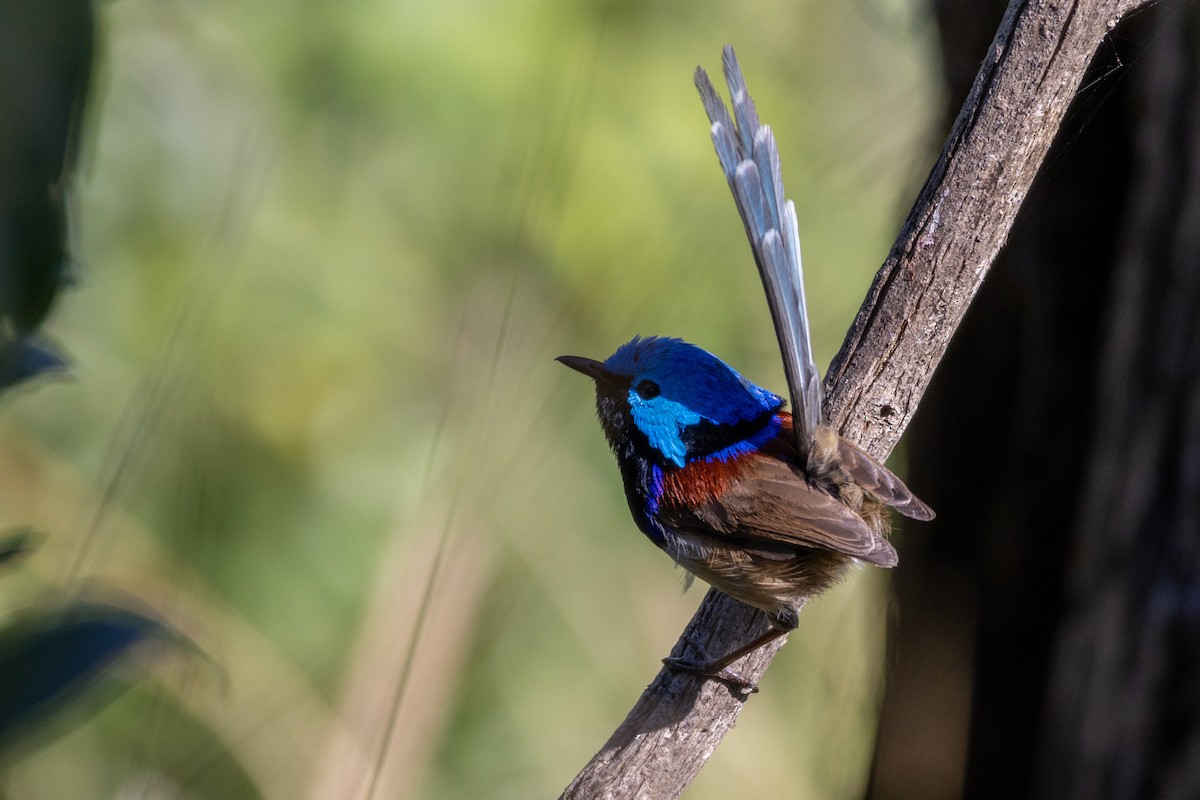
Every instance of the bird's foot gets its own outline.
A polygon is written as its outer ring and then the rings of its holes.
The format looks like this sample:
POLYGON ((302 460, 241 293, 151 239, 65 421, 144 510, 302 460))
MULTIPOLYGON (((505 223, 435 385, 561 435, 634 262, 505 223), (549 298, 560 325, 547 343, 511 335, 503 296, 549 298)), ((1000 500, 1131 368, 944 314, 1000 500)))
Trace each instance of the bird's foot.
MULTIPOLYGON (((671 657, 663 658, 664 665, 669 669, 676 672, 684 672, 714 679, 725 683, 745 695, 759 692, 756 684, 730 669, 722 663, 722 659, 710 659, 703 661, 696 661, 680 657, 671 657)), ((703 649, 693 644, 703 654, 703 649)))

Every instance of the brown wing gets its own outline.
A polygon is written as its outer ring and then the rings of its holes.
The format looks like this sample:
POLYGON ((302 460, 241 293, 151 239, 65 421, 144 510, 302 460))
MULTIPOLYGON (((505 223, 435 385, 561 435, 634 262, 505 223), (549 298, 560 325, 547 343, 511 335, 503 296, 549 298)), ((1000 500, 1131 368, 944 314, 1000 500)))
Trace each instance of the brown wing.
POLYGON ((822 549, 846 554, 883 567, 892 567, 899 561, 894 548, 858 515, 826 493, 811 487, 789 466, 773 458, 761 458, 754 461, 733 480, 699 503, 673 503, 666 496, 658 511, 658 519, 681 535, 697 537, 697 545, 703 547, 705 537, 716 537, 766 556, 791 557, 797 547, 822 549))
POLYGON ((902 515, 916 520, 925 521, 932 520, 935 515, 932 509, 916 497, 906 485, 893 473, 850 442, 844 439, 839 439, 839 456, 843 466, 857 484, 881 502, 893 508, 902 515))

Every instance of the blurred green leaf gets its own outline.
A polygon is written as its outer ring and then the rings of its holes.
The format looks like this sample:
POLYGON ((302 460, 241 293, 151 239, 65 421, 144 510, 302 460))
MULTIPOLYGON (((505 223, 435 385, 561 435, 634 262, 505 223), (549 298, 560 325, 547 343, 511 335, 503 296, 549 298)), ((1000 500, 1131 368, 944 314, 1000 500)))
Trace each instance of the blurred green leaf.
POLYGON ((0 533, 0 567, 9 567, 36 549, 40 544, 44 536, 31 527, 27 526, 16 526, 0 533))
POLYGON ((143 614, 107 604, 80 601, 71 605, 39 612, 0 631, 0 746, 6 746, 25 733, 28 729, 70 705, 128 653, 132 647, 150 637, 167 634, 171 631, 161 622, 143 614))
POLYGON ((0 341, 0 392, 37 377, 49 375, 66 373, 68 368, 66 359, 55 344, 42 337, 33 334, 0 341))

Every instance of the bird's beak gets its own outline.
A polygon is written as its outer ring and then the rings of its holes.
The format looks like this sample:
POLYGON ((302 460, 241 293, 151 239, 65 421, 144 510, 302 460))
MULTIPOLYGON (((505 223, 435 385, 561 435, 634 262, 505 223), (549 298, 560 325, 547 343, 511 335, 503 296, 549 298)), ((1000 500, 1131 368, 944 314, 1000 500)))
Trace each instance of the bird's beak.
POLYGON ((612 374, 604 367, 603 363, 590 358, 575 356, 566 355, 555 358, 561 363, 572 369, 590 377, 597 381, 612 382, 612 374))

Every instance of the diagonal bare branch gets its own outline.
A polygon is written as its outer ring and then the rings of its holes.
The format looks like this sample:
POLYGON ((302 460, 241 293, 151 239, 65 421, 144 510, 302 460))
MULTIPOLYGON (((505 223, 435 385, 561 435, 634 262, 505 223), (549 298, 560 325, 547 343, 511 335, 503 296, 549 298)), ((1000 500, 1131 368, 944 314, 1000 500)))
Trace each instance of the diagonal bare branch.
MULTIPOLYGON (((888 455, 911 419, 935 369, 992 262, 996 258, 1099 44, 1121 17, 1150 0, 1012 0, 940 156, 870 290, 825 381, 825 414, 849 439, 880 460, 888 455)), ((733 725, 745 699, 720 683, 663 670, 643 693, 623 723, 563 793, 562 799, 676 798, 683 792, 733 725)), ((689 640, 712 652, 725 652, 767 630, 763 614, 711 590, 671 654, 682 656, 689 640)), ((748 655, 735 669, 751 680, 758 680, 781 645, 781 641, 748 655)))

